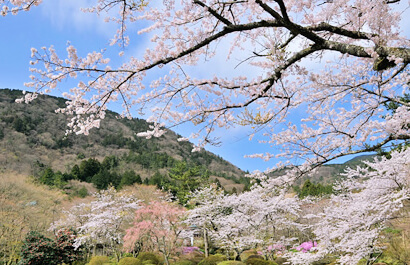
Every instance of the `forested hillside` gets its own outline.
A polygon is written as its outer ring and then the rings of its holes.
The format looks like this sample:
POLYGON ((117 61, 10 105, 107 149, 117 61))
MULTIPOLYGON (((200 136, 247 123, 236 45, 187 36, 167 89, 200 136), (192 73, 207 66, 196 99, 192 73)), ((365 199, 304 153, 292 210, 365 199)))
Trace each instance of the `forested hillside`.
POLYGON ((92 130, 89 136, 79 135, 65 135, 67 120, 66 116, 55 113, 55 109, 65 106, 65 99, 42 95, 36 100, 28 104, 21 104, 15 103, 15 99, 21 97, 23 91, 6 89, 1 89, 0 94, 0 173, 9 171, 36 176, 45 184, 52 184, 61 180, 74 179, 95 183, 98 188, 105 188, 110 184, 117 186, 126 184, 129 178, 134 179, 138 176, 141 181, 159 186, 165 185, 164 180, 169 180, 169 174, 179 175, 189 171, 192 177, 210 178, 211 182, 221 180, 228 190, 241 190, 248 181, 244 176, 244 172, 220 157, 204 150, 192 153, 192 143, 177 141, 178 135, 171 131, 159 138, 148 139, 137 137, 136 133, 148 130, 149 124, 145 121, 137 118, 130 120, 117 118, 118 114, 109 111, 107 117, 101 124, 101 128, 92 130), (55 180, 55 174, 60 174, 59 179, 55 180), (83 172, 77 174, 76 169, 83 172))
MULTIPOLYGON (((118 114, 109 111, 106 118, 101 124, 101 128, 92 130, 89 136, 81 135, 65 134, 69 117, 56 113, 55 109, 65 106, 66 99, 42 95, 37 99, 29 104, 21 104, 15 103, 15 99, 21 97, 22 91, 18 90, 0 89, 0 147, 2 151, 0 155, 0 168, 1 172, 9 171, 36 176, 45 184, 50 185, 64 186, 64 180, 73 179, 94 183, 97 188, 105 188, 111 184, 118 187, 135 182, 165 186, 171 189, 169 181, 172 175, 181 183, 181 176, 186 172, 185 176, 208 178, 222 185, 229 191, 240 191, 249 186, 249 179, 244 177, 245 172, 218 156, 204 150, 197 152, 191 152, 192 144, 188 142, 177 142, 178 135, 171 131, 159 138, 148 139, 137 137, 136 133, 147 130, 149 125, 145 120, 135 118, 131 120, 118 118, 118 114)), ((313 183, 332 184, 340 173, 348 166, 352 166, 361 162, 356 159, 343 164, 325 165, 309 176, 313 183)), ((302 186, 307 177, 298 180, 297 185, 302 186)), ((279 171, 272 175, 283 174, 279 171)))

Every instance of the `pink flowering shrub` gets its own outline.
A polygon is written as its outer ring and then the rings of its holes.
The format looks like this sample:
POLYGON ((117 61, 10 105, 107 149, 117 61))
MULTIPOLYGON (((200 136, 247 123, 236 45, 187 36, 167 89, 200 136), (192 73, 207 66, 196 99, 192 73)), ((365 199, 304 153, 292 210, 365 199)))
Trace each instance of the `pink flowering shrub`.
POLYGON ((202 254, 202 251, 197 247, 193 246, 191 247, 184 247, 182 248, 182 252, 185 256, 186 255, 196 252, 201 252, 202 254))
POLYGON ((286 250, 286 246, 282 245, 284 244, 276 243, 278 244, 273 244, 266 247, 263 251, 259 251, 258 254, 264 256, 269 260, 271 260, 275 259, 275 255, 283 255, 286 250))
POLYGON ((300 246, 296 247, 296 250, 301 251, 304 253, 308 252, 309 251, 314 247, 317 247, 317 242, 315 241, 311 242, 313 241, 306 241, 308 242, 303 242, 300 246))

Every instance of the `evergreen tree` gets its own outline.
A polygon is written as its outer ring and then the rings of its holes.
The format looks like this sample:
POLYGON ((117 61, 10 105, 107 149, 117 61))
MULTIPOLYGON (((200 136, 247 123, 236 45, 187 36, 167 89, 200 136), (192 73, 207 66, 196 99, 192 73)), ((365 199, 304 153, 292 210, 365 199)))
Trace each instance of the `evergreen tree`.
POLYGON ((101 165, 99 161, 93 158, 90 158, 90 159, 82 161, 79 167, 80 171, 79 179, 86 182, 91 182, 92 177, 97 174, 100 170, 101 169, 101 165))
POLYGON ((112 183, 111 179, 111 175, 110 172, 104 169, 92 177, 91 181, 97 189, 101 189, 99 190, 106 189, 109 185, 111 183, 112 183))
POLYGON ((134 171, 130 170, 128 171, 126 171, 122 176, 121 181, 119 185, 120 189, 121 188, 128 185, 132 185, 135 183, 142 184, 142 180, 139 174, 138 176, 134 171))
POLYGON ((52 167, 47 167, 43 172, 39 179, 41 183, 49 186, 53 186, 54 184, 54 178, 55 176, 54 171, 50 168, 52 167))
POLYGON ((77 180, 80 179, 80 169, 78 165, 76 163, 71 170, 70 175, 71 173, 72 178, 77 180))

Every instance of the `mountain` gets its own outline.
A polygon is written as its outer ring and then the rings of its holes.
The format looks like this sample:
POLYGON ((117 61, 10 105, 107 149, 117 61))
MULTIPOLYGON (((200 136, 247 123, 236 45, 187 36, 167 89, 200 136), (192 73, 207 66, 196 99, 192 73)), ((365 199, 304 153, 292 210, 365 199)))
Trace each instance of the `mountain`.
POLYGON ((103 162, 106 157, 117 157, 116 171, 120 174, 130 170, 141 176, 142 179, 150 178, 156 174, 166 176, 171 168, 179 161, 183 161, 190 167, 198 166, 213 178, 222 178, 227 179, 224 183, 233 187, 242 179, 245 173, 237 167, 226 161, 220 157, 205 150, 198 152, 192 153, 192 144, 188 142, 178 142, 177 140, 180 136, 169 130, 165 135, 159 138, 147 139, 135 136, 137 132, 146 131, 149 127, 149 123, 141 119, 118 119, 118 114, 109 110, 99 129, 92 129, 89 136, 79 135, 65 135, 67 121, 70 117, 55 112, 56 109, 65 106, 66 99, 45 95, 39 95, 37 99, 28 104, 17 104, 14 99, 22 97, 22 90, 0 89, 0 173, 13 171, 20 174, 35 175, 39 167, 50 167, 53 171, 70 172, 74 166, 90 158, 103 162))
MULTIPOLYGON (((42 95, 29 104, 17 104, 14 99, 22 97, 22 90, 0 89, 0 173, 12 171, 20 174, 33 175, 38 174, 39 166, 49 167, 55 171, 70 172, 74 166, 91 158, 103 162, 106 157, 114 156, 118 158, 116 172, 122 174, 127 171, 132 170, 143 179, 149 179, 159 174, 166 177, 178 161, 185 161, 189 167, 199 166, 213 179, 229 190, 235 189, 239 191, 249 184, 249 179, 244 178, 245 173, 237 167, 218 156, 204 150, 192 153, 192 144, 188 142, 178 142, 179 135, 170 130, 160 138, 145 139, 136 136, 137 132, 146 131, 149 127, 149 123, 141 119, 118 119, 118 114, 109 110, 99 129, 92 129, 90 135, 65 135, 68 119, 66 115, 55 113, 56 109, 65 106, 66 99, 52 96, 42 95)), ((307 178, 316 183, 329 184, 333 183, 346 168, 363 164, 363 160, 371 159, 375 156, 359 156, 342 164, 330 164, 322 166, 308 176, 298 180, 297 184, 302 185, 307 178)), ((274 175, 282 174, 277 171, 274 175)))

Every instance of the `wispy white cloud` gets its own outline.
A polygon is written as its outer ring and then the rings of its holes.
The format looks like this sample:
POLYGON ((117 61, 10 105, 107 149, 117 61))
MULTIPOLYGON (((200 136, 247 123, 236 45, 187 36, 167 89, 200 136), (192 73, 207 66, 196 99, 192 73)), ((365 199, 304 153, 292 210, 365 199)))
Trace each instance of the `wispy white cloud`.
POLYGON ((96 0, 47 0, 41 6, 41 11, 42 15, 50 19, 51 25, 62 31, 73 28, 77 31, 81 32, 88 31, 110 38, 114 35, 117 27, 114 23, 106 23, 103 16, 99 16, 95 14, 85 13, 81 11, 81 8, 94 6, 96 0))

